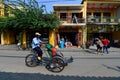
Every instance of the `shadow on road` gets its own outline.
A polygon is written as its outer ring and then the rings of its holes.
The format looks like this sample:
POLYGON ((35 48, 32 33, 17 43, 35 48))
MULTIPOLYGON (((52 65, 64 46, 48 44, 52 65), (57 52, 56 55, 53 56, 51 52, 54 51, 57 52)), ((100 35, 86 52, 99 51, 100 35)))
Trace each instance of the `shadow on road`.
POLYGON ((7 55, 0 55, 0 57, 4 57, 15 58, 25 58, 25 56, 17 56, 13 55, 15 56, 7 55))
POLYGON ((91 54, 96 54, 96 49, 87 49, 85 50, 84 51, 91 54))
POLYGON ((0 80, 120 80, 120 77, 92 77, 78 76, 69 76, 55 75, 46 75, 48 74, 44 75, 46 74, 34 73, 35 74, 31 73, 18 73, 4 72, 0 72, 0 80))
POLYGON ((120 72, 120 66, 113 67, 103 64, 103 66, 109 69, 114 70, 120 72))

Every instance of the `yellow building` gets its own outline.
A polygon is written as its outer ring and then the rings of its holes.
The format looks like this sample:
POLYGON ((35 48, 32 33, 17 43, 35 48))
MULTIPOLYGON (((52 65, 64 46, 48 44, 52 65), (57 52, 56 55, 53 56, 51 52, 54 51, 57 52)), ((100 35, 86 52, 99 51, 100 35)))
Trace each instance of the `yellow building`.
POLYGON ((57 15, 61 22, 60 28, 56 30, 56 36, 57 34, 55 44, 56 45, 59 43, 56 41, 58 41, 60 37, 66 37, 71 41, 74 46, 76 46, 75 42, 76 40, 76 34, 79 34, 77 35, 78 43, 78 47, 80 47, 86 43, 86 41, 92 40, 97 37, 106 37, 112 41, 117 40, 115 39, 120 40, 120 38, 118 36, 114 35, 113 34, 114 31, 114 34, 120 34, 120 32, 118 32, 118 23, 120 23, 120 0, 87 0, 83 0, 81 4, 57 4, 53 5, 54 11, 55 14, 57 15), (75 21, 74 18, 74 14, 77 18, 75 21))
POLYGON ((85 8, 83 4, 57 4, 53 5, 54 10, 54 14, 56 14, 61 22, 61 24, 58 30, 57 28, 55 31, 56 36, 55 41, 55 46, 58 46, 59 41, 62 37, 63 38, 66 40, 66 39, 71 42, 74 47, 81 47, 84 43, 85 45, 86 40, 86 36, 87 38, 86 33, 87 31, 85 17, 86 13, 85 10, 84 12, 85 8))
MULTIPOLYGON (((14 42, 15 41, 13 31, 11 30, 7 31, 2 31, 1 33, 0 42, 2 45, 6 44, 10 44, 14 42)), ((4 17, 5 16, 11 16, 13 14, 10 14, 10 9, 11 7, 10 6, 3 3, 2 0, 0 0, 0 16, 4 17)))
MULTIPOLYGON (((120 37, 116 35, 120 35, 120 33, 118 30, 118 23, 120 23, 120 0, 83 0, 81 4, 55 4, 53 5, 54 13, 55 14, 57 15, 61 23, 59 27, 59 28, 50 31, 46 30, 44 31, 46 35, 46 32, 47 34, 48 35, 44 38, 47 39, 48 39, 51 44, 56 47, 59 47, 59 42, 61 38, 65 38, 63 39, 68 40, 72 43, 73 47, 79 47, 77 48, 84 46, 88 40, 92 40, 93 38, 102 36, 103 37, 108 37, 111 41, 114 40, 119 40, 120 42, 120 37)), ((2 45, 7 44, 15 43, 16 41, 16 33, 18 33, 18 31, 15 32, 15 31, 10 30, 10 32, 2 32, 1 37, 1 43, 2 45)), ((32 34, 34 34, 35 30, 32 30, 32 33, 28 30, 29 31, 23 31, 23 39, 22 39, 24 47, 26 47, 27 43, 27 35, 28 37, 30 33, 32 34)), ((5 16, 4 10, 5 6, 5 4, 0 4, 0 14, 1 16, 5 16)), ((9 5, 8 7, 10 7, 9 5)))
POLYGON ((120 22, 120 0, 83 0, 83 2, 81 3, 86 4, 87 13, 86 15, 88 32, 87 33, 87 39, 90 40, 96 37, 106 37, 110 40, 112 44, 114 44, 114 40, 119 40, 120 43, 120 37, 117 35, 120 35, 120 31, 118 31, 118 25, 120 22))

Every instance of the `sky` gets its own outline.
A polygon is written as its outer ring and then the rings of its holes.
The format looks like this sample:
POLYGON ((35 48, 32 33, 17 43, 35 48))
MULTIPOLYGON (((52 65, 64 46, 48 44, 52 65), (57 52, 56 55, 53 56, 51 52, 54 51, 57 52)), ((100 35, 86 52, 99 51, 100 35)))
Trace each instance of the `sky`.
POLYGON ((51 12, 53 12, 53 4, 79 4, 83 1, 81 0, 36 0, 40 3, 38 4, 42 4, 46 5, 46 9, 48 13, 51 12))
MULTIPOLYGON (((44 4, 46 6, 46 10, 48 13, 53 12, 53 4, 79 4, 83 1, 81 0, 36 0, 39 4, 40 5, 44 4)), ((12 1, 13 2, 18 0, 3 0, 6 1, 12 1)), ((22 0, 26 2, 29 1, 31 0, 29 0, 22 0)))

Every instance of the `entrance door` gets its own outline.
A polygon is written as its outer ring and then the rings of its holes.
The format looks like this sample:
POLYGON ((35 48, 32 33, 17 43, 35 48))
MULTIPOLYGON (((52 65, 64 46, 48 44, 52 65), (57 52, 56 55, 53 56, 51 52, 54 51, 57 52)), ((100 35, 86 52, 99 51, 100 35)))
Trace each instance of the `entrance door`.
POLYGON ((71 42, 73 46, 77 46, 76 39, 77 32, 60 32, 60 38, 64 38, 65 41, 67 41, 67 40, 71 42))

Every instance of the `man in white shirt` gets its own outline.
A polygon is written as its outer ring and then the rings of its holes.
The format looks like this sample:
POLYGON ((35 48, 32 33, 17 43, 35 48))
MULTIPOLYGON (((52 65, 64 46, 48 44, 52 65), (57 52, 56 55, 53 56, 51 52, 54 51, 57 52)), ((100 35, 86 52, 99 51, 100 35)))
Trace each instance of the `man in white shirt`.
POLYGON ((40 47, 41 43, 42 42, 40 38, 41 34, 37 32, 36 31, 35 36, 32 41, 32 49, 36 51, 37 51, 38 55, 38 60, 41 60, 43 52, 42 51, 40 47))

